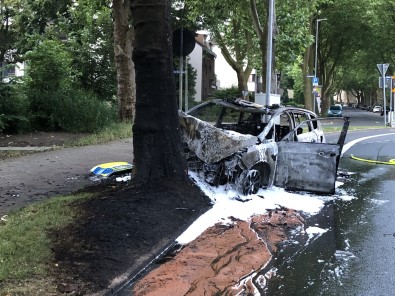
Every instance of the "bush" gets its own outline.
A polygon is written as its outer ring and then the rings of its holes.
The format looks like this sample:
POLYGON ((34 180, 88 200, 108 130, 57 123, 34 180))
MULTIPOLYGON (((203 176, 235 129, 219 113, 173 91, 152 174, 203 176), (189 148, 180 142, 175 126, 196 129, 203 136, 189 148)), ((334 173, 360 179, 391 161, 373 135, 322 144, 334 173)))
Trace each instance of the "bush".
POLYGON ((0 83, 0 132, 11 133, 20 133, 28 130, 29 126, 28 111, 29 106, 29 102, 27 98, 24 94, 19 84, 15 83, 0 83))
POLYGON ((69 132, 96 132, 116 121, 117 115, 117 111, 115 107, 111 105, 111 103, 101 101, 93 94, 80 90, 61 95, 61 99, 57 103, 57 107, 53 114, 56 121, 56 125, 62 130, 69 132))
POLYGON ((233 87, 218 90, 214 91, 209 99, 217 99, 234 98, 238 98, 242 95, 239 92, 238 88, 235 86, 231 86, 233 87))
POLYGON ((100 100, 92 93, 84 90, 76 78, 76 74, 72 66, 72 58, 62 42, 51 40, 46 40, 40 44, 25 56, 29 63, 27 74, 24 80, 25 93, 28 98, 30 105, 30 116, 31 128, 37 130, 47 130, 73 132, 94 132, 115 121, 117 112, 110 103, 100 100))
POLYGON ((306 107, 302 104, 301 104, 294 100, 288 100, 288 102, 284 105, 288 106, 292 106, 301 108, 305 108, 306 107))

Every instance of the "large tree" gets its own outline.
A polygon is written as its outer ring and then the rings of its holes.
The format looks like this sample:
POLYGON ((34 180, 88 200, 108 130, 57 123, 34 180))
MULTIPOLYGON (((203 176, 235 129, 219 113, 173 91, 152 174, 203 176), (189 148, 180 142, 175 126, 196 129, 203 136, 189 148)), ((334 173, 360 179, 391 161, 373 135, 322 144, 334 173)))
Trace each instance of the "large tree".
POLYGON ((179 128, 173 69, 171 20, 170 21, 171 0, 131 0, 131 7, 135 36, 134 43, 133 60, 135 64, 136 78, 136 113, 133 128, 133 139, 135 172, 134 177, 136 182, 146 183, 165 179, 174 180, 188 180, 186 160, 183 156, 179 128))
POLYGON ((133 27, 129 23, 131 18, 130 7, 130 0, 113 0, 112 8, 114 17, 114 47, 115 61, 117 72, 117 84, 118 110, 119 118, 123 121, 133 121, 135 110, 135 78, 134 65, 132 60, 133 42, 133 27))

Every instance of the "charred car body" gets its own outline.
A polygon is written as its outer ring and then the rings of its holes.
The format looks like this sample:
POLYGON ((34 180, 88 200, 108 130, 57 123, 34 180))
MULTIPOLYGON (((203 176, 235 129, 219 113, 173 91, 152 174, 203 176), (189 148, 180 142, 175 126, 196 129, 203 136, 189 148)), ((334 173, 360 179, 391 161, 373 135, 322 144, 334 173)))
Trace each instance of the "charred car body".
POLYGON ((205 181, 213 185, 234 184, 239 192, 244 195, 255 194, 261 187, 265 188, 273 185, 292 190, 303 190, 315 192, 332 194, 335 189, 335 183, 338 165, 349 123, 349 119, 345 117, 343 128, 337 143, 333 144, 325 143, 325 137, 316 114, 308 110, 292 107, 267 108, 257 104, 238 99, 216 100, 205 102, 191 109, 186 113, 180 112, 179 116, 182 136, 189 169, 195 171, 204 173, 205 181))

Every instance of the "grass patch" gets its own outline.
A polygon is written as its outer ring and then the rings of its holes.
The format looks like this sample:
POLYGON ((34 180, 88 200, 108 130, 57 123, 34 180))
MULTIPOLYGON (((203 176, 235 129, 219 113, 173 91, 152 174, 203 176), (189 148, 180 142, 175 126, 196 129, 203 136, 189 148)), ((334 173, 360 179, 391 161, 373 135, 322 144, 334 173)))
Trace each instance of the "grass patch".
POLYGON ((109 126, 96 133, 88 135, 76 141, 69 142, 65 144, 66 147, 90 145, 103 143, 116 140, 127 138, 132 136, 132 123, 117 123, 109 126))
POLYGON ((31 205, 3 217, 5 219, 0 222, 0 295, 19 295, 36 295, 34 292, 25 294, 23 290, 38 289, 43 285, 35 286, 39 282, 51 277, 51 268, 55 268, 52 250, 52 242, 48 233, 52 230, 57 230, 62 228, 73 221, 80 214, 70 205, 73 201, 89 198, 93 194, 81 194, 55 197, 48 200, 31 205))
MULTIPOLYGON (((367 130, 380 129, 387 128, 384 126, 349 126, 348 131, 367 130)), ((326 132, 339 132, 342 130, 343 126, 322 126, 323 131, 326 132)))
POLYGON ((4 150, 6 151, 0 151, 0 160, 2 160, 8 158, 15 157, 19 157, 24 155, 27 154, 20 151, 4 150))

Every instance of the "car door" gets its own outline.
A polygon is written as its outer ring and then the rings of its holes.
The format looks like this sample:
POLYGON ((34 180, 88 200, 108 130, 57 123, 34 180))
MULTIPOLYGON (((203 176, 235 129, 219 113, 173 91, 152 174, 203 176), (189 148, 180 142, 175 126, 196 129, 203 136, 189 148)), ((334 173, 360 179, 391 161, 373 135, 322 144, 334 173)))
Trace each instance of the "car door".
MULTIPOLYGON (((301 190, 329 194, 333 194, 335 190, 335 184, 338 166, 342 149, 348 128, 349 123, 349 119, 345 118, 343 129, 336 144, 326 143, 318 143, 291 141, 285 140, 293 136, 287 137, 277 143, 278 147, 277 162, 275 176, 274 185, 290 190, 301 190)), ((290 133, 296 133, 296 129, 290 133)))

